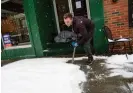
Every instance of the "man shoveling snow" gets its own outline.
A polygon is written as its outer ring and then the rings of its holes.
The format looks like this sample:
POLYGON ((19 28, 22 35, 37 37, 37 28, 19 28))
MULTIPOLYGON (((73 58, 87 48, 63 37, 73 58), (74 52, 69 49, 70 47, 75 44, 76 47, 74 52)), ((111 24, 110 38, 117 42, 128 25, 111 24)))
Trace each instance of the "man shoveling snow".
POLYGON ((74 16, 73 18, 72 14, 68 13, 67 12, 64 16, 64 22, 67 26, 71 26, 72 24, 73 30, 77 35, 78 40, 73 42, 72 41, 72 46, 75 47, 79 46, 77 45, 81 45, 83 46, 86 53, 88 57, 88 63, 91 63, 93 60, 93 58, 91 50, 91 42, 93 38, 94 27, 94 23, 89 19, 81 16, 74 16))

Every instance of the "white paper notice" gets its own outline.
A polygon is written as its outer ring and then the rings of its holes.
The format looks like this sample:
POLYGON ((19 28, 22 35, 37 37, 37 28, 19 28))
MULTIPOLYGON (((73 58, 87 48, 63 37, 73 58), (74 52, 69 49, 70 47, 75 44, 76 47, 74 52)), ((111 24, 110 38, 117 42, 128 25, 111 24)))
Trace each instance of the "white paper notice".
POLYGON ((77 1, 76 4, 76 8, 78 8, 76 9, 81 8, 81 1, 77 1))

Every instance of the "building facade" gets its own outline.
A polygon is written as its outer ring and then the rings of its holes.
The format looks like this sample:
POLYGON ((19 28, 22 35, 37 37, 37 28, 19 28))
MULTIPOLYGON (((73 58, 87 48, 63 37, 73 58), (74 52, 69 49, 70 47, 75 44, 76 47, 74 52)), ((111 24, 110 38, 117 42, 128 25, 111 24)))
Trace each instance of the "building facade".
MULTIPOLYGON (((62 25, 64 25, 63 20, 63 14, 69 12, 76 16, 84 16, 89 18, 92 19, 95 24, 94 40, 93 42, 96 55, 97 54, 103 54, 107 51, 108 45, 107 38, 106 38, 102 28, 105 24, 109 26, 111 29, 114 37, 118 37, 121 35, 124 37, 128 36, 129 31, 132 35, 133 31, 131 25, 129 29, 129 25, 128 16, 129 6, 128 1, 122 0, 118 0, 114 5, 113 0, 8 0, 3 0, 2 3, 2 46, 2 59, 21 58, 34 57, 53 56, 71 54, 73 50, 72 46, 70 46, 70 43, 55 43, 54 41, 54 37, 59 34, 62 30, 62 25), (121 14, 118 19, 116 15, 119 15, 117 14, 121 14), (120 11, 123 6, 126 7, 121 11, 120 11), (6 7, 10 5, 11 7, 9 8, 6 7), (8 25, 9 29, 6 28, 8 23, 8 25), (114 24, 118 26, 114 27, 114 24), (119 19, 121 18, 122 20, 119 19), (123 25, 124 27, 121 26, 123 25)), ((83 53, 83 50, 80 46, 77 50, 77 53, 83 53)))
POLYGON ((104 9, 105 23, 108 27, 109 26, 113 34, 114 39, 115 38, 119 38, 121 34, 122 37, 133 37, 133 30, 132 25, 133 27, 133 21, 129 21, 133 19, 130 18, 130 15, 133 15, 133 14, 130 13, 129 12, 131 11, 133 13, 132 10, 133 12, 133 5, 131 7, 131 4, 133 4, 133 2, 132 0, 118 0, 117 2, 113 2, 110 0, 104 0, 104 9), (128 3, 129 1, 129 5, 128 3))
MULTIPOLYGON (((133 38, 133 0, 114 0, 115 1, 117 2, 112 2, 113 0, 104 0, 104 15, 105 25, 106 25, 110 28, 112 32, 113 38, 117 38, 124 37, 124 38, 128 37, 133 38)), ((120 45, 122 44, 118 45, 118 48, 120 48, 120 45)), ((116 50, 118 50, 117 47, 116 50)), ((132 44, 133 46, 133 41, 132 44)))

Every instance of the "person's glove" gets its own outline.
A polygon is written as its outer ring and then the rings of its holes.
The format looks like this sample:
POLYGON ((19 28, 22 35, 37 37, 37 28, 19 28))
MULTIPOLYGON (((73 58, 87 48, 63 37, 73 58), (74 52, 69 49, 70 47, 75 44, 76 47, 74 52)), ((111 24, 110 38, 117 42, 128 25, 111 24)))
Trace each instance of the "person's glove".
POLYGON ((78 43, 76 42, 72 42, 72 46, 75 47, 79 46, 78 45, 78 43))

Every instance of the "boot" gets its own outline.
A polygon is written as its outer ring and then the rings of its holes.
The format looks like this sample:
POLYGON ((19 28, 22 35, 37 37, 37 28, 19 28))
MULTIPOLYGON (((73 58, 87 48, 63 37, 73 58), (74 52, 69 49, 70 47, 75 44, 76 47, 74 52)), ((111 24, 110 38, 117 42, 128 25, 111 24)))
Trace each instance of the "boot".
POLYGON ((88 62, 91 63, 93 62, 93 56, 92 55, 88 55, 88 62))

